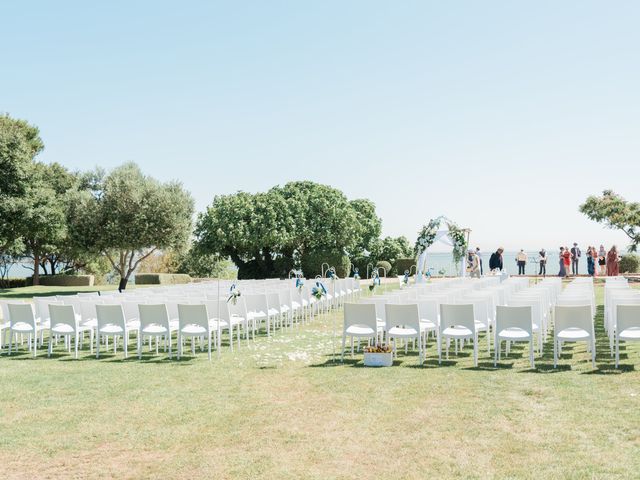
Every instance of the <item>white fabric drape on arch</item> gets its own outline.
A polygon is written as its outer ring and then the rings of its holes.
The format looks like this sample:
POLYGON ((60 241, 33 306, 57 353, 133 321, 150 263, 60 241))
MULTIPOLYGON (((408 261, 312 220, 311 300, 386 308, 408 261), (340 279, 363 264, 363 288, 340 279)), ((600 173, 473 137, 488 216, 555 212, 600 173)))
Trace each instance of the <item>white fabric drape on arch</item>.
MULTIPOLYGON (((423 281, 423 275, 427 267, 427 249, 425 249, 418 258, 417 265, 417 269, 416 282, 419 283, 423 281)), ((449 235, 449 230, 438 230, 436 233, 433 244, 438 241, 452 247, 454 246, 454 242, 449 235)), ((466 275, 466 269, 464 258, 461 262, 460 271, 460 276, 463 277, 466 275)))

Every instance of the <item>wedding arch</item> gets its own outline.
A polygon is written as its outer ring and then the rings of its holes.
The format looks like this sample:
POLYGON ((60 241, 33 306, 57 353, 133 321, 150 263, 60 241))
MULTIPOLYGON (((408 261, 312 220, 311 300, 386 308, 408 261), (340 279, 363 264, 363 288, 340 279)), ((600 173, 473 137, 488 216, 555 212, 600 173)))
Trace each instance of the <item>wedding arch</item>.
POLYGON ((420 283, 423 279, 427 264, 427 249, 437 241, 452 246, 452 251, 454 263, 458 266, 460 272, 460 276, 466 276, 466 266, 464 260, 466 255, 469 242, 469 238, 471 230, 467 228, 461 228, 454 222, 444 216, 440 216, 430 220, 428 224, 424 225, 419 233, 414 249, 414 252, 417 258, 417 267, 416 282, 420 283))

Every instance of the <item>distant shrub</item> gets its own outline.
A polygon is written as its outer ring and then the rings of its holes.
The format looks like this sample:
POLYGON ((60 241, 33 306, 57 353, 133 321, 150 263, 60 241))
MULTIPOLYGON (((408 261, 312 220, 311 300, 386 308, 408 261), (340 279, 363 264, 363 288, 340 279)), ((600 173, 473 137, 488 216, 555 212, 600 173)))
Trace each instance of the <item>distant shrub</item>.
POLYGON ((0 280, 0 289, 11 288, 20 288, 28 286, 27 278, 9 278, 0 280))
POLYGON ((416 265, 416 258, 398 258, 394 263, 393 268, 395 275, 404 275, 405 270, 409 270, 411 274, 415 273, 415 269, 412 269, 412 266, 416 265))
MULTIPOLYGON (((39 284, 42 286, 65 286, 63 287, 72 286, 76 287, 79 286, 93 286, 95 282, 95 279, 93 275, 65 275, 59 274, 57 275, 44 275, 39 277, 39 284)), ((26 280, 29 286, 33 284, 33 278, 29 276, 26 280)))
POLYGON ((301 259, 301 268, 306 278, 312 278, 322 274, 322 264, 325 263, 336 268, 336 273, 338 277, 343 278, 349 276, 351 263, 348 257, 341 253, 335 252, 329 252, 320 251, 305 253, 301 259))
MULTIPOLYGON (((386 275, 389 276, 391 275, 392 267, 392 265, 387 261, 381 260, 383 261, 378 261, 376 264, 376 268, 381 269, 379 268, 384 268, 386 275)), ((380 276, 384 276, 385 275, 382 271, 378 270, 380 271, 378 272, 380 276)))
POLYGON ((191 277, 186 274, 176 274, 154 273, 147 274, 135 274, 135 285, 162 285, 185 284, 191 282, 191 277))
POLYGON ((635 254, 627 254, 622 257, 619 264, 619 268, 620 272, 625 273, 638 273, 640 269, 640 257, 635 254))

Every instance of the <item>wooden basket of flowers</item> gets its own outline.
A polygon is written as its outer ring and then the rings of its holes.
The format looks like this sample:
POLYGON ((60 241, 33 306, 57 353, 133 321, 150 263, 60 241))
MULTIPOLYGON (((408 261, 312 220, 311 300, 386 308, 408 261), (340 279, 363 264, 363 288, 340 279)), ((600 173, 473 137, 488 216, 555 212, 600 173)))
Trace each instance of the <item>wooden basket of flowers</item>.
POLYGON ((364 365, 374 367, 388 367, 393 365, 393 351, 390 345, 382 344, 376 344, 378 345, 366 346, 364 349, 364 365))

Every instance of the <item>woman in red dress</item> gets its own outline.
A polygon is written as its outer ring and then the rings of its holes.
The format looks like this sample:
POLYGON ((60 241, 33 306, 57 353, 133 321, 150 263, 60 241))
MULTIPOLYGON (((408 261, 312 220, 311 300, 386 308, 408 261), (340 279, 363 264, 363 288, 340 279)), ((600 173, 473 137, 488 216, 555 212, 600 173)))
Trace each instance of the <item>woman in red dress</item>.
POLYGON ((607 276, 619 276, 619 257, 617 252, 617 248, 614 244, 611 249, 607 254, 606 264, 607 272, 607 276))
POLYGON ((571 262, 571 255, 570 251, 568 247, 565 247, 564 251, 562 255, 565 268, 565 276, 567 277, 569 276, 568 272, 570 271, 569 269, 571 262))

